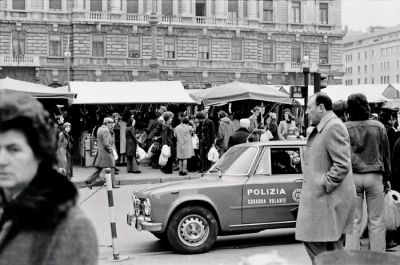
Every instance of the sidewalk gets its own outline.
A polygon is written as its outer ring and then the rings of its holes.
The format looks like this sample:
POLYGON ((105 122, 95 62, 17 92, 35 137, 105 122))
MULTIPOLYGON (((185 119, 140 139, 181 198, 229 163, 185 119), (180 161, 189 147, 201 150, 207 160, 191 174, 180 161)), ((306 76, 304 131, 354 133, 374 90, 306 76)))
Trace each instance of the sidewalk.
MULTIPOLYGON (((116 174, 116 184, 119 185, 145 184, 150 183, 160 183, 173 181, 186 180, 198 178, 202 175, 197 172, 188 172, 188 175, 184 176, 179 176, 179 171, 175 171, 171 174, 165 174, 160 171, 160 169, 153 169, 152 167, 144 165, 140 165, 141 170, 142 172, 138 174, 128 173, 127 174, 126 167, 116 167, 121 170, 117 176, 116 174)), ((95 168, 91 167, 74 166, 73 171, 73 177, 71 180, 76 184, 78 188, 86 187, 85 182, 84 184, 85 179, 95 171, 95 168)), ((104 177, 104 169, 101 174, 101 177, 104 177)))

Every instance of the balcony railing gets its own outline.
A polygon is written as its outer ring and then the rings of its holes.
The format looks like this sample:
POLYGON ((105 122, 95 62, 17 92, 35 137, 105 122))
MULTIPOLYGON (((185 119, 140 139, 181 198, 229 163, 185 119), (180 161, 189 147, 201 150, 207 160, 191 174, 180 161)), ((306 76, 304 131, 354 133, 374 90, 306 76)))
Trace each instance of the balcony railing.
POLYGON ((182 19, 181 17, 173 16, 161 16, 160 19, 160 23, 163 24, 182 24, 182 19))
POLYGON ((121 19, 122 21, 131 22, 137 22, 144 23, 149 21, 149 15, 141 15, 137 14, 125 13, 126 14, 122 14, 121 19))
POLYGON ((31 55, 22 55, 18 56, 6 55, 0 55, 0 66, 31 66, 33 67, 40 66, 40 61, 39 56, 31 55))

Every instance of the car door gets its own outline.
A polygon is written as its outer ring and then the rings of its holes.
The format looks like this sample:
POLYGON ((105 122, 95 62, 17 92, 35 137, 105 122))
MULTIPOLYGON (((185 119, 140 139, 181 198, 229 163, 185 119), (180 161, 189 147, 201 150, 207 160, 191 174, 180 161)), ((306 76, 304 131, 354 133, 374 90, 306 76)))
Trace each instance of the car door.
POLYGON ((298 206, 299 203, 303 179, 302 171, 303 163, 303 150, 301 146, 273 146, 269 147, 265 147, 253 174, 244 185, 242 196, 242 224, 253 224, 264 225, 291 222, 296 222, 290 210, 298 206))

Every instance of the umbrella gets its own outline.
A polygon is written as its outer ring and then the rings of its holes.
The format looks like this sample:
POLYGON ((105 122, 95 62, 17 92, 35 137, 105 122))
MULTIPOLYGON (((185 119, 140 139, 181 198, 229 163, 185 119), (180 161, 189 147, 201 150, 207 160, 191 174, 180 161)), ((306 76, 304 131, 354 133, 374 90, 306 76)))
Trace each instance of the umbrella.
POLYGON ((272 87, 265 85, 253 84, 247 83, 243 83, 235 81, 235 82, 209 88, 204 90, 200 93, 195 95, 204 100, 205 104, 211 105, 215 105, 227 102, 252 99, 250 100, 256 100, 273 102, 277 102, 286 104, 290 104, 294 101, 288 95, 275 89, 272 87))
POLYGON ((77 94, 69 92, 67 87, 57 88, 53 88, 40 84, 17 80, 7 77, 0 80, 0 93, 18 92, 27 93, 31 95, 36 98, 43 99, 56 99, 60 98, 67 99, 73 99, 77 94))

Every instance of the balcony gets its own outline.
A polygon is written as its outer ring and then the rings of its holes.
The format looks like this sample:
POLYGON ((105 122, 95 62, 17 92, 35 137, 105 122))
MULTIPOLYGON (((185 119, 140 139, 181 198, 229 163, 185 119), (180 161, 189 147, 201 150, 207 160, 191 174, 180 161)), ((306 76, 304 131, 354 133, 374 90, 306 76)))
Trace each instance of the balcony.
POLYGON ((35 55, 22 55, 18 56, 6 55, 0 55, 0 66, 12 66, 31 67, 39 67, 40 65, 40 60, 39 56, 35 55))

